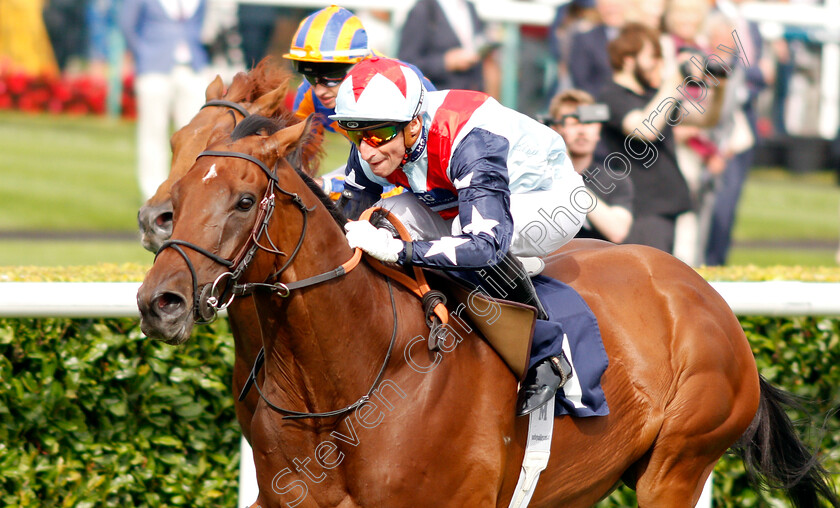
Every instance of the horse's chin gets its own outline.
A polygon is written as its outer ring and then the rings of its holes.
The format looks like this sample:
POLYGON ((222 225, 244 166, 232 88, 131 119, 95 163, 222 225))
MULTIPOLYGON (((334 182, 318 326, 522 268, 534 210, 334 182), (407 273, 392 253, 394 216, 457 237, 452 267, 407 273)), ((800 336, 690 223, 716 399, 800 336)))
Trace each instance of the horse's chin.
POLYGON ((182 345, 189 340, 191 333, 194 324, 192 320, 188 320, 183 321, 179 324, 174 324, 164 327, 160 325, 152 326, 146 319, 141 319, 141 331, 148 337, 165 343, 169 345, 176 346, 182 345))

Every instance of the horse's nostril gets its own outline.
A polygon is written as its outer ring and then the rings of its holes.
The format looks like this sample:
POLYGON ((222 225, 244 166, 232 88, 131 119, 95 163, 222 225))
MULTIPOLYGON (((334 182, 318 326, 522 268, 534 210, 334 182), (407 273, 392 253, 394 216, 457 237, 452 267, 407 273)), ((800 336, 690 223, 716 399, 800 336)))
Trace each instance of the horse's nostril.
POLYGON ((160 214, 156 217, 155 221, 158 226, 163 226, 172 222, 173 216, 172 212, 165 212, 160 214))
POLYGON ((176 313, 185 306, 185 301, 183 297, 175 293, 167 292, 158 296, 155 300, 154 304, 160 313, 170 315, 176 313))

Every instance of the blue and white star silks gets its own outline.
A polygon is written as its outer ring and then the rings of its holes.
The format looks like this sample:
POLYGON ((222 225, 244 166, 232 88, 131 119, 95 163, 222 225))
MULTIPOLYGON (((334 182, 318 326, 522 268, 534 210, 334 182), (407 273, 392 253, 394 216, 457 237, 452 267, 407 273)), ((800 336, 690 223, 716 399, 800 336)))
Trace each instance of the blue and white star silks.
POLYGON ((426 141, 418 145, 404 165, 385 178, 377 177, 353 146, 348 157, 345 182, 349 189, 376 193, 386 184, 398 184, 406 188, 423 204, 447 221, 458 217, 462 233, 436 241, 416 240, 399 255, 398 263, 447 270, 478 269, 497 263, 509 250, 515 230, 510 208, 510 197, 515 188, 518 194, 545 189, 559 171, 558 154, 565 155, 565 145, 559 135, 549 128, 519 113, 504 107, 484 94, 461 90, 429 92, 427 109, 423 116, 423 130, 420 136, 426 141))
POLYGON ((456 178, 453 180, 453 184, 456 189, 459 190, 469 187, 473 176, 473 172, 471 172, 461 179, 456 178))
POLYGON ((499 224, 499 221, 490 219, 485 219, 480 213, 476 206, 472 206, 472 221, 468 225, 463 227, 462 232, 477 235, 481 233, 485 233, 496 239, 496 236, 492 229, 499 224))
POLYGON ((430 247, 425 255, 429 257, 443 254, 450 260, 452 264, 457 266, 457 260, 456 247, 457 247, 469 241, 469 238, 455 237, 444 237, 444 238, 430 242, 430 247))

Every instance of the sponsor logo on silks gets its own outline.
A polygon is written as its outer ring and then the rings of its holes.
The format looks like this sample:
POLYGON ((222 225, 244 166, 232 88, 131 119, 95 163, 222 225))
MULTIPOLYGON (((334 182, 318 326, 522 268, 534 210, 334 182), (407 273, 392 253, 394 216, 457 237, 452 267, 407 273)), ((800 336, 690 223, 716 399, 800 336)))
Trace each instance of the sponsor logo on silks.
POLYGON ((414 193, 420 200, 434 211, 438 211, 448 209, 457 204, 458 197, 448 189, 431 189, 433 190, 421 193, 414 193))
POLYGON ((423 154, 425 150, 427 142, 427 133, 423 132, 416 147, 412 151, 409 160, 410 162, 414 162, 418 160, 423 154))

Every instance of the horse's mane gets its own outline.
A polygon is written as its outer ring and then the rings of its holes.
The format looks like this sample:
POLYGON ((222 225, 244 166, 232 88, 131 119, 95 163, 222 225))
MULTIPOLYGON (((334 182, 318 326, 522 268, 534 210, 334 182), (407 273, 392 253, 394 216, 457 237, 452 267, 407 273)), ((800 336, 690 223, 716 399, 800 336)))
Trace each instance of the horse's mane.
MULTIPOLYGON (((317 183, 302 169, 303 161, 303 156, 306 152, 306 147, 313 143, 317 144, 317 151, 321 151, 320 143, 322 138, 311 128, 305 135, 298 148, 292 153, 287 156, 287 160, 297 173, 330 213, 334 220, 342 227, 347 220, 335 204, 317 183)), ((283 115, 272 117, 266 117, 258 115, 251 115, 239 123, 231 134, 231 142, 250 136, 258 134, 265 135, 271 135, 282 129, 299 121, 291 112, 285 111, 283 115)))
MULTIPOLYGON (((284 66, 271 56, 266 56, 248 73, 240 72, 235 75, 230 86, 224 95, 224 99, 236 102, 254 102, 261 97, 279 88, 285 88, 286 94, 291 93, 290 86, 294 75, 284 66)), ((312 142, 302 145, 302 150, 297 154, 300 168, 310 176, 317 174, 322 156, 321 144, 324 136, 321 132, 313 133, 312 142)), ((296 123, 293 112, 281 104, 272 117, 278 117, 285 127, 296 123)))
POLYGON ((264 95, 280 87, 289 88, 293 75, 287 68, 277 63, 276 59, 271 56, 266 56, 256 66, 247 73, 240 72, 235 75, 229 88, 224 98, 236 102, 253 102, 264 95))

